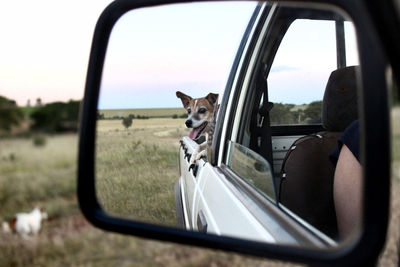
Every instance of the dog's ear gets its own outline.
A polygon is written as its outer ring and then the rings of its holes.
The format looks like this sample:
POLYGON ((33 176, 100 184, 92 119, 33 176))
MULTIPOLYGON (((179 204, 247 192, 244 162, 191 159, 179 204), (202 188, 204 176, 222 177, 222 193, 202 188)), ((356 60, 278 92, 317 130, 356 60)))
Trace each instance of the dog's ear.
POLYGON ((189 104, 192 99, 191 97, 179 91, 177 91, 176 94, 177 97, 181 99, 183 106, 186 108, 189 104))
POLYGON ((10 229, 13 230, 15 229, 15 225, 17 220, 16 217, 14 217, 10 220, 9 225, 10 229))
POLYGON ((207 101, 211 104, 214 105, 218 98, 218 94, 210 93, 206 96, 207 101))

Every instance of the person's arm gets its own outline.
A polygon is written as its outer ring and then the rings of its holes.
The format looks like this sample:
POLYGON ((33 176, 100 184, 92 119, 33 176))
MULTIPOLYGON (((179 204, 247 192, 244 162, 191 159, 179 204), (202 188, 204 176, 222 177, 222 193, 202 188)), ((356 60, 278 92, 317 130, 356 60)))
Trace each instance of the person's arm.
POLYGON ((343 239, 347 238, 352 234, 357 233, 361 226, 362 206, 362 167, 356 158, 346 145, 343 145, 340 152, 334 176, 334 200, 340 238, 343 239))

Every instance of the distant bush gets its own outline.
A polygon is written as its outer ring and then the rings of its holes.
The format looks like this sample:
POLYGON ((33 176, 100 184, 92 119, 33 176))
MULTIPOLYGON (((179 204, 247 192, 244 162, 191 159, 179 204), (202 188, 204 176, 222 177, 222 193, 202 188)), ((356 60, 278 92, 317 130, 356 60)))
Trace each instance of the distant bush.
POLYGON ((308 104, 308 105, 304 111, 305 116, 308 118, 308 123, 319 123, 321 122, 322 110, 322 101, 315 101, 308 104))
POLYGON ((11 131, 11 126, 16 125, 20 123, 24 116, 22 109, 19 108, 14 100, 11 100, 4 97, 0 96, 0 129, 7 131, 11 131))
POLYGON ((297 117, 295 113, 290 110, 294 107, 292 106, 294 105, 290 104, 274 103, 273 107, 270 112, 270 120, 272 125, 276 125, 293 124, 297 122, 297 117))
POLYGON ((45 136, 40 134, 39 134, 33 137, 33 144, 38 147, 43 146, 45 145, 47 141, 45 136))
POLYGON ((179 118, 187 118, 188 115, 185 113, 184 113, 180 115, 179 118))
POLYGON ((71 100, 67 103, 59 102, 49 103, 44 106, 37 108, 30 116, 33 121, 31 128, 33 130, 37 130, 49 132, 58 132, 77 131, 78 125, 78 117, 80 105, 81 101, 75 101, 71 100))
POLYGON ((176 115, 175 113, 172 117, 173 119, 177 119, 178 117, 177 113, 176 115))
POLYGON ((9 160, 11 161, 15 161, 16 158, 14 153, 10 153, 9 156, 9 160))
POLYGON ((128 116, 129 117, 126 117, 122 119, 122 123, 127 130, 132 124, 132 117, 128 116))

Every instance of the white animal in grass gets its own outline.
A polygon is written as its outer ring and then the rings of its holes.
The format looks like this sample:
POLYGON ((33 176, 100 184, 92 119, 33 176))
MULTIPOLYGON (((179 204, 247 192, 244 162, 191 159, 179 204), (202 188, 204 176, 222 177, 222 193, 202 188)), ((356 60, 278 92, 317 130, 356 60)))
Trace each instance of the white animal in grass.
POLYGON ((2 227, 4 232, 10 231, 14 231, 24 238, 28 238, 30 234, 31 235, 37 235, 41 228, 41 223, 43 219, 47 219, 48 217, 47 213, 42 209, 37 207, 29 213, 18 213, 11 219, 9 223, 3 223, 2 227))

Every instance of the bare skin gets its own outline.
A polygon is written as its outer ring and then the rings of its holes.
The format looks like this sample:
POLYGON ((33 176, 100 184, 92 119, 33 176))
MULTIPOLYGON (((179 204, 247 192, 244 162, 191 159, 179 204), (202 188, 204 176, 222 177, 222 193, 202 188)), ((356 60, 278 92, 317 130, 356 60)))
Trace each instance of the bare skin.
POLYGON ((360 229, 361 224, 362 206, 362 167, 358 161, 346 145, 343 145, 341 149, 334 176, 334 201, 338 225, 339 235, 341 239, 346 239, 357 233, 360 229))

